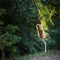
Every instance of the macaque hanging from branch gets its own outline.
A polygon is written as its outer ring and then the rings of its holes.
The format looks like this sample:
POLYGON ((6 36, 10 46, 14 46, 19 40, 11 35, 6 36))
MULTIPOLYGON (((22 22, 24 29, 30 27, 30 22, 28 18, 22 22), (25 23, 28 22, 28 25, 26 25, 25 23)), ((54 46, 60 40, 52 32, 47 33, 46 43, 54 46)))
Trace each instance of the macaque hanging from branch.
POLYGON ((45 42, 46 35, 41 24, 37 24, 36 26, 37 34, 38 32, 38 37, 41 38, 44 43, 45 47, 45 52, 47 52, 46 45, 46 40, 45 42))

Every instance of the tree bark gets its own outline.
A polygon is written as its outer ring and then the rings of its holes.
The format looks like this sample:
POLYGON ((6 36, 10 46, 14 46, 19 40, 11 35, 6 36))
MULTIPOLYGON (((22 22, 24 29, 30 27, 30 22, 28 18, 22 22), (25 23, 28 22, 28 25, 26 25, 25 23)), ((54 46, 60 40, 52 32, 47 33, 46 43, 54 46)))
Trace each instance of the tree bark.
POLYGON ((44 45, 45 53, 47 52, 47 45, 45 40, 43 40, 44 45))

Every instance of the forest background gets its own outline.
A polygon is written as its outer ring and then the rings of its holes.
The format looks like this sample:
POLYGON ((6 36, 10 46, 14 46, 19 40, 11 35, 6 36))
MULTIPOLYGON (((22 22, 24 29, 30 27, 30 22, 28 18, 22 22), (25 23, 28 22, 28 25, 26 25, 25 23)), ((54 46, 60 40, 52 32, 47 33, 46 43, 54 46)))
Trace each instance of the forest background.
POLYGON ((60 1, 58 0, 0 0, 0 59, 1 57, 5 58, 9 58, 20 55, 20 56, 29 54, 33 54, 37 52, 44 51, 44 45, 40 38, 38 37, 36 29, 36 24, 40 23, 41 18, 42 20, 42 25, 44 29, 44 30, 47 34, 47 39, 46 37, 47 41, 46 39, 47 45, 47 49, 49 50, 56 49, 54 50, 59 50, 60 48, 60 1))

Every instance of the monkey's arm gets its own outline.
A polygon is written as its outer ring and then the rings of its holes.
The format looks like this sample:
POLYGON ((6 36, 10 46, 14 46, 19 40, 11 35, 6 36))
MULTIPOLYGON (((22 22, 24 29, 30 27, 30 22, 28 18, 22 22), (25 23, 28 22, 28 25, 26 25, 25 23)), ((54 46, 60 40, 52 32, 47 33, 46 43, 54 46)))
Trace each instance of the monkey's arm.
POLYGON ((37 24, 36 26, 36 30, 38 30, 37 24))
POLYGON ((38 25, 40 24, 37 24, 36 27, 37 32, 39 33, 38 25))
POLYGON ((40 38, 39 29, 39 27, 37 27, 41 24, 37 24, 36 27, 36 28, 38 35, 39 39, 40 38))

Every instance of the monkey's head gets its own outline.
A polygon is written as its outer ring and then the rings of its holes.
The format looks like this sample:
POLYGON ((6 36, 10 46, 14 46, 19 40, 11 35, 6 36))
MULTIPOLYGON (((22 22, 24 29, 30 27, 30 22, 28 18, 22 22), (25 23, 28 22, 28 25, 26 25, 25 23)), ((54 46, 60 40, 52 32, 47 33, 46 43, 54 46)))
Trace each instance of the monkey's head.
POLYGON ((37 24, 38 29, 40 30, 41 29, 41 25, 39 24, 37 24))

